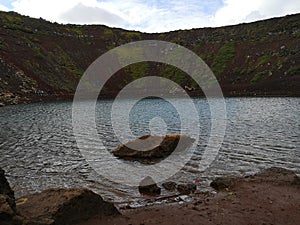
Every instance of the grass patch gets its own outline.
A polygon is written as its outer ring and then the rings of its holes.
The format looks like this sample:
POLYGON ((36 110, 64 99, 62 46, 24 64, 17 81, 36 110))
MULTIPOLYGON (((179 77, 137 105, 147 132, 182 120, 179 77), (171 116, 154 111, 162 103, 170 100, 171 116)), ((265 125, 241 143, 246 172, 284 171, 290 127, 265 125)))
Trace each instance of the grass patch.
POLYGON ((141 38, 142 37, 140 32, 134 32, 136 31, 128 32, 124 32, 126 31, 122 32, 121 31, 121 36, 123 36, 126 38, 124 39, 131 40, 140 40, 141 38))
POLYGON ((264 76, 268 74, 270 75, 271 74, 272 76, 272 72, 270 71, 262 71, 264 72, 260 72, 254 75, 254 76, 250 81, 251 83, 255 83, 259 81, 257 80, 259 80, 264 76))
POLYGON ((149 66, 147 62, 142 62, 138 63, 132 64, 126 67, 125 66, 125 70, 126 74, 130 75, 132 79, 133 80, 134 80, 147 76, 147 75, 149 71, 149 66))
POLYGON ((113 31, 112 30, 108 28, 104 28, 103 33, 102 35, 104 40, 111 40, 114 36, 115 35, 113 31))
POLYGON ((234 43, 228 43, 222 46, 218 52, 212 64, 212 68, 213 72, 217 75, 221 75, 225 70, 226 69, 228 64, 233 58, 235 54, 235 47, 234 43))
POLYGON ((35 54, 34 55, 35 58, 39 59, 43 59, 44 57, 45 56, 41 53, 40 48, 36 47, 34 47, 33 50, 35 54))
POLYGON ((269 55, 265 55, 261 57, 260 57, 256 66, 256 68, 257 68, 262 65, 263 65, 268 62, 270 61, 271 56, 269 55))
POLYGON ((300 67, 298 64, 297 66, 293 66, 288 69, 287 74, 288 75, 299 75, 300 73, 300 67))

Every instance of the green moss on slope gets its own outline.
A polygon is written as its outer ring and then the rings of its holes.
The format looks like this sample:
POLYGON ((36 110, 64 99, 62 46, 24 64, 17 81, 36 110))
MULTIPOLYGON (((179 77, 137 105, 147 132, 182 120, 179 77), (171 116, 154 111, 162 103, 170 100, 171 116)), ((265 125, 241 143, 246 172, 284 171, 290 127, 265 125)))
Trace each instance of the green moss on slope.
POLYGON ((234 43, 230 42, 223 45, 218 52, 213 62, 211 67, 213 71, 217 76, 222 74, 225 70, 227 68, 228 64, 233 58, 235 54, 235 47, 234 43))

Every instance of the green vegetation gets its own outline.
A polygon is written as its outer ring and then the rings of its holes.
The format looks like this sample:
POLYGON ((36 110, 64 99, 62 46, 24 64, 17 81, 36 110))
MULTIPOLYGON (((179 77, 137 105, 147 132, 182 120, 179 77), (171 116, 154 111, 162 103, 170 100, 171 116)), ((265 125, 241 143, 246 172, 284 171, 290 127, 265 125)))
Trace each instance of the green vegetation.
POLYGON ((161 76, 171 80, 176 83, 180 85, 181 84, 182 84, 187 80, 185 72, 184 72, 176 67, 172 66, 165 66, 165 67, 161 72, 161 76))
POLYGON ((296 38, 300 38, 300 30, 296 32, 292 35, 296 38))
POLYGON ((121 32, 121 36, 123 36, 128 40, 140 40, 142 37, 140 32, 130 31, 132 32, 127 32, 123 31, 125 32, 121 32))
POLYGON ((39 51, 37 52, 36 52, 34 56, 35 56, 35 58, 39 59, 43 59, 44 57, 44 55, 39 51))
POLYGON ((22 22, 22 20, 23 22, 22 17, 14 15, 6 14, 5 16, 8 21, 13 23, 16 22, 22 22))
POLYGON ((257 68, 262 65, 263 65, 268 62, 270 61, 271 55, 267 54, 268 55, 265 55, 261 57, 258 59, 258 64, 257 62, 256 68, 257 68))
POLYGON ((300 65, 295 65, 297 66, 293 66, 288 69, 287 74, 288 75, 299 75, 300 73, 300 65))
POLYGON ((209 53, 205 54, 201 52, 200 55, 201 59, 206 63, 208 63, 213 62, 214 58, 214 54, 213 53, 209 53))
POLYGON ((147 76, 149 71, 149 64, 148 66, 147 62, 142 62, 138 63, 132 64, 126 67, 125 66, 125 70, 126 74, 130 75, 132 79, 133 80, 134 80, 147 76))
POLYGON ((113 50, 117 57, 118 57, 120 64, 128 63, 130 61, 139 61, 139 60, 144 58, 144 53, 142 48, 138 47, 130 47, 128 48, 118 48, 114 50, 113 50))
POLYGON ((103 34, 103 39, 105 40, 109 40, 113 38, 114 34, 115 33, 111 30, 113 29, 105 28, 104 27, 103 34))
POLYGON ((277 70, 280 70, 283 66, 282 62, 279 60, 277 63, 277 70))
POLYGON ((54 53, 51 53, 50 56, 51 60, 55 61, 59 64, 61 68, 63 68, 69 72, 77 77, 81 77, 82 76, 84 72, 80 69, 78 68, 76 64, 72 59, 67 52, 64 51, 61 47, 57 45, 55 49, 54 48, 54 53))
POLYGON ((82 29, 78 28, 79 27, 75 27, 69 28, 71 27, 66 27, 65 30, 69 32, 73 32, 77 34, 78 35, 82 35, 83 34, 82 29))
POLYGON ((251 80, 250 82, 253 83, 255 83, 259 80, 264 76, 267 75, 271 76, 272 75, 272 71, 264 71, 260 72, 256 74, 255 75, 251 80))
POLYGON ((69 70, 69 71, 77 77, 81 77, 82 76, 84 72, 80 69, 76 68, 72 68, 67 70, 69 70))
POLYGON ((234 43, 230 42, 223 45, 218 52, 211 66, 213 71, 217 76, 222 74, 225 70, 226 69, 228 64, 233 58, 235 54, 235 47, 234 43))

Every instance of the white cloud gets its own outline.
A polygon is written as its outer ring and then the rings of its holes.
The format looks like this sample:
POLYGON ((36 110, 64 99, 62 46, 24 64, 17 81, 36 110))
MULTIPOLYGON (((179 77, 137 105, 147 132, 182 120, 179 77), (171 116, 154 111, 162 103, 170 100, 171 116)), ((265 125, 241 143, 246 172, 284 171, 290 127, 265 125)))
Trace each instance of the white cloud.
POLYGON ((122 18, 115 14, 111 13, 108 11, 104 9, 97 7, 86 6, 80 3, 75 6, 61 15, 60 18, 64 21, 68 23, 90 24, 93 23, 102 23, 106 24, 110 26, 114 26, 117 25, 122 26, 124 22, 122 18))
POLYGON ((0 11, 9 11, 9 9, 5 6, 0 4, 0 11))
POLYGON ((288 14, 299 13, 300 11, 300 1, 294 0, 284 0, 286 1, 278 0, 253 0, 249 1, 233 0, 224 0, 224 6, 217 11, 214 17, 214 25, 217 26, 232 24, 235 24, 243 22, 247 22, 274 17, 283 16, 288 14))
MULTIPOLYGON (((48 20, 63 23, 75 23, 104 24, 110 26, 121 27, 126 29, 150 32, 161 32, 173 30, 236 24, 243 22, 251 22, 251 21, 300 12, 300 0, 294 0, 257 0, 211 0, 207 1, 193 0, 186 1, 170 0, 153 0, 149 1, 143 0, 44 0, 11 0, 12 10, 27 15, 38 18, 41 17, 48 20)), ((0 10, 5 7, 0 5, 0 10)))

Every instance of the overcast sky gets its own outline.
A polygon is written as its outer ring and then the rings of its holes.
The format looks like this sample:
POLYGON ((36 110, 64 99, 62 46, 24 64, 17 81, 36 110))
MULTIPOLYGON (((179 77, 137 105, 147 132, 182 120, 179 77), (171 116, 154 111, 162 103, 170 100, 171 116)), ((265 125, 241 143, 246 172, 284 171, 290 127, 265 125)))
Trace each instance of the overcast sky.
POLYGON ((119 27, 131 30, 137 30, 147 32, 163 32, 172 30, 219 26, 236 24, 244 22, 249 22, 267 18, 282 16, 300 12, 300 0, 185 0, 110 0, 13 0, 0 0, 0 10, 9 11, 15 11, 21 14, 37 18, 41 17, 54 22, 65 23, 88 24, 103 24, 114 27, 119 27))

